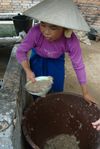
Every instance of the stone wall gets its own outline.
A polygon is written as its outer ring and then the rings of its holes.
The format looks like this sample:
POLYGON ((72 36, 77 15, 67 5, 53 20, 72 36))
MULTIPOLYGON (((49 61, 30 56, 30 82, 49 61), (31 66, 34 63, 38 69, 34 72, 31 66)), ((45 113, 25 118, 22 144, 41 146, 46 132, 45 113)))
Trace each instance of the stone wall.
POLYGON ((29 94, 26 94, 25 90, 23 88, 25 84, 25 79, 23 70, 22 70, 20 65, 18 64, 15 55, 17 46, 16 44, 12 50, 8 65, 6 71, 4 75, 4 80, 3 87, 0 91, 0 149, 25 149, 22 135, 21 124, 22 116, 24 108, 31 102, 28 101, 31 101, 31 98, 29 94))
POLYGON ((25 10, 29 8, 34 5, 40 1, 42 0, 0 0, 0 13, 7 13, 16 12, 20 12, 25 10))
POLYGON ((100 0, 75 0, 76 3, 81 11, 83 15, 87 21, 89 25, 99 27, 100 29, 100 0))
MULTIPOLYGON (((85 18, 89 24, 90 25, 94 26, 95 27, 100 27, 100 0, 74 0, 78 6, 82 13, 85 18)), ((10 13, 14 12, 12 13, 18 12, 16 13, 22 12, 27 9, 34 5, 40 1, 43 1, 41 0, 0 0, 0 13, 10 13)))

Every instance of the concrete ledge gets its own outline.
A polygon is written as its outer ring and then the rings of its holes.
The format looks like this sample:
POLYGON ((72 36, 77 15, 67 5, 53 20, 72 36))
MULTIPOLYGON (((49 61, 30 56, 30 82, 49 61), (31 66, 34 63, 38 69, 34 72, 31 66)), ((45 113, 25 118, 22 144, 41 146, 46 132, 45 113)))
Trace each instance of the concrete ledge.
POLYGON ((15 45, 12 50, 11 56, 8 63, 6 71, 4 75, 4 80, 3 89, 0 90, 0 149, 22 149, 23 147, 21 131, 21 122, 23 110, 25 107, 27 102, 26 100, 26 96, 27 96, 25 91, 23 88, 25 81, 24 73, 21 68, 19 64, 17 62, 15 56, 17 45, 15 45))
POLYGON ((15 12, 17 13, 0 13, 0 20, 12 20, 13 17, 17 15, 18 15, 18 13, 22 14, 19 12, 15 12))

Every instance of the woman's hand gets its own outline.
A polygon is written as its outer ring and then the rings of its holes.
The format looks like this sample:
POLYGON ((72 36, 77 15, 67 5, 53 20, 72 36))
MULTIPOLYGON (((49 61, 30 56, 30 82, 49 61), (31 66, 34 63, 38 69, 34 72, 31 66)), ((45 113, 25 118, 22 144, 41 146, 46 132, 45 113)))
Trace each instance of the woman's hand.
POLYGON ((92 103, 96 104, 96 103, 94 99, 89 93, 84 93, 86 94, 83 94, 84 99, 91 105, 92 103))
POLYGON ((28 60, 26 60, 21 63, 21 64, 26 74, 27 81, 30 81, 35 82, 35 75, 30 68, 30 65, 28 60))
POLYGON ((27 70, 26 73, 27 82, 28 81, 32 81, 34 84, 35 80, 35 75, 31 70, 27 70))
POLYGON ((82 84, 81 86, 84 99, 91 105, 92 103, 96 104, 96 102, 94 98, 92 97, 88 91, 86 84, 82 84))
POLYGON ((100 131, 100 119, 98 119, 98 120, 92 123, 93 127, 94 128, 99 131, 100 131))

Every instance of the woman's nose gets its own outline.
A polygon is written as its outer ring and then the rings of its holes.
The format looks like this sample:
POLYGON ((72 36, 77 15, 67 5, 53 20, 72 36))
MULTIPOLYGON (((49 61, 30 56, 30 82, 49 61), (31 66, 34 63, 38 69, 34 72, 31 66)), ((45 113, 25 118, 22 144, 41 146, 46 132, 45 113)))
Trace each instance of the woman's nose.
POLYGON ((50 33, 50 32, 49 28, 45 28, 44 33, 46 34, 44 35, 49 35, 50 33))

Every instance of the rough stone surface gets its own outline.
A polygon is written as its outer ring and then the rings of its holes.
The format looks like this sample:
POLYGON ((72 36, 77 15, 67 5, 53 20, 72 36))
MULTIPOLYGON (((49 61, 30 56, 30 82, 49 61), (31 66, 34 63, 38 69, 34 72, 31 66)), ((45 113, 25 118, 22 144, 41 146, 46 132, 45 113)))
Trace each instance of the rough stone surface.
POLYGON ((4 75, 4 82, 3 87, 0 91, 0 149, 22 149, 22 141, 21 130, 21 126, 22 112, 26 102, 25 100, 26 94, 24 90, 23 91, 23 86, 25 82, 25 77, 20 77, 25 75, 23 73, 23 72, 20 66, 17 62, 15 56, 16 49, 17 45, 16 44, 12 50, 11 56, 8 63, 6 71, 4 75))

